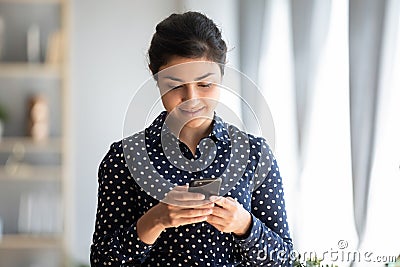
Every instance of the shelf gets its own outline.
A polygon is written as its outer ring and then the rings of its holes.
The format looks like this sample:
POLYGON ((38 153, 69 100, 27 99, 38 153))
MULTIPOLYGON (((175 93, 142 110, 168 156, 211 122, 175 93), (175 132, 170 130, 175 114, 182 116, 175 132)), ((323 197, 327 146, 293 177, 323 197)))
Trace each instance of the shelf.
POLYGON ((61 138, 52 138, 42 141, 36 141, 29 137, 3 137, 0 141, 0 153, 11 153, 15 149, 23 149, 27 153, 61 153, 62 149, 61 138))
POLYGON ((54 236, 36 235, 14 234, 8 234, 3 236, 0 240, 0 249, 37 249, 56 248, 61 246, 62 242, 60 236, 54 236))
POLYGON ((58 4, 62 2, 62 0, 0 0, 0 3, 13 3, 36 4, 40 4, 53 3, 58 4))
POLYGON ((6 180, 9 181, 61 181, 61 167, 56 166, 46 167, 39 167, 31 166, 21 165, 16 168, 12 167, 0 167, 0 181, 6 180))
POLYGON ((4 63, 0 63, 0 77, 21 78, 31 77, 34 78, 44 78, 59 79, 61 75, 60 74, 60 66, 54 64, 34 63, 15 63, 9 62, 11 63, 2 62, 4 63))
POLYGON ((69 138, 70 120, 70 72, 69 68, 71 9, 69 0, 0 0, 0 9, 7 30, 4 34, 7 41, 3 50, 3 58, 0 63, 0 97, 10 116, 10 121, 5 126, 8 130, 0 141, 0 215, 3 219, 3 234, 0 238, 0 266, 63 266, 68 264, 68 239, 73 230, 70 221, 72 188, 70 178, 71 173, 70 147, 65 143, 69 138), (28 115, 30 97, 37 94, 44 95, 48 101, 49 115, 49 137, 44 141, 35 141, 26 131, 29 121, 28 115), (34 63, 27 62, 27 33, 34 24, 40 28, 40 62, 34 63))

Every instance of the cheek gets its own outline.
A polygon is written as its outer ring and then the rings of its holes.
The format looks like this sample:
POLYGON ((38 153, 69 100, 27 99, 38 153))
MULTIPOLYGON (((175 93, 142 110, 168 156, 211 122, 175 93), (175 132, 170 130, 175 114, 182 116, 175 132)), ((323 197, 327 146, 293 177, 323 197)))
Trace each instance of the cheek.
POLYGON ((213 107, 217 105, 219 101, 220 97, 220 90, 213 90, 213 91, 203 96, 203 97, 208 100, 205 101, 209 104, 208 105, 213 107))
POLYGON ((172 111, 180 102, 180 97, 172 93, 167 93, 162 96, 162 101, 164 106, 167 111, 172 111))
POLYGON ((221 89, 217 88, 216 89, 213 93, 213 94, 212 98, 216 100, 217 101, 219 101, 220 95, 220 90, 221 89))

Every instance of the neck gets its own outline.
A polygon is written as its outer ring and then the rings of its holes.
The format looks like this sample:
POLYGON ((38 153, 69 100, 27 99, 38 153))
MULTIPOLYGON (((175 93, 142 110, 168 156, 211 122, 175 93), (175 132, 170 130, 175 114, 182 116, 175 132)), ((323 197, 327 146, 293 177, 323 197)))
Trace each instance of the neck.
POLYGON ((190 147, 192 147, 196 148, 201 139, 209 135, 212 130, 212 121, 208 120, 201 125, 201 126, 194 128, 186 127, 182 128, 179 135, 179 139, 190 147))
POLYGON ((186 144, 189 148, 194 156, 195 152, 196 154, 196 148, 199 143, 201 139, 209 135, 212 130, 212 120, 210 119, 206 119, 200 126, 196 127, 183 127, 180 131, 176 129, 173 125, 169 125, 177 137, 177 133, 179 132, 179 140, 186 144))

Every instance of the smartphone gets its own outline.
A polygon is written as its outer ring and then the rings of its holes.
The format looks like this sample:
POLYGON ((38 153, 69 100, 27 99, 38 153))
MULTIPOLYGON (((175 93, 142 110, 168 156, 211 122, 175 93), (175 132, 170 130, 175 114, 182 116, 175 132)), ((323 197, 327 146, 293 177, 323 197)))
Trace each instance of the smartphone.
POLYGON ((219 194, 220 189, 222 181, 222 179, 220 178, 206 178, 204 179, 197 179, 190 182, 188 191, 191 192, 200 193, 205 195, 205 199, 209 199, 209 197, 213 195, 218 196, 219 194))

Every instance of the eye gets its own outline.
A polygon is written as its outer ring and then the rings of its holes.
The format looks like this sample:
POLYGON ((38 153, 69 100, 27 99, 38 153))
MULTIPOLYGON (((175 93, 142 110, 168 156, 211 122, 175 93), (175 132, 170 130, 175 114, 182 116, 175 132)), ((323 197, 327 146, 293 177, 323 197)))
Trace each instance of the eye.
POLYGON ((201 87, 206 88, 210 88, 212 85, 212 83, 199 83, 198 86, 201 87))
POLYGON ((173 90, 178 89, 183 87, 183 85, 179 85, 175 86, 173 85, 168 86, 170 87, 170 90, 173 90))

